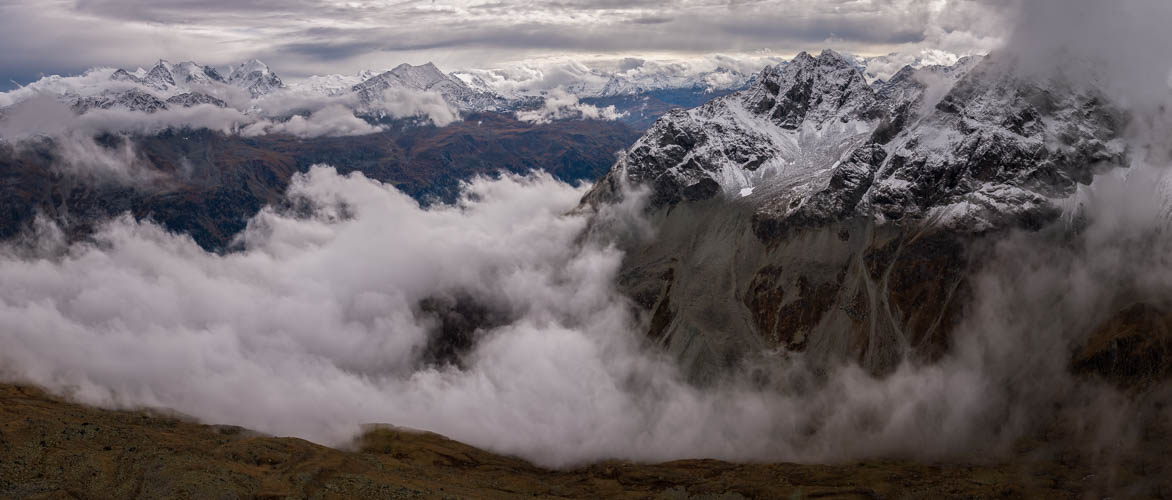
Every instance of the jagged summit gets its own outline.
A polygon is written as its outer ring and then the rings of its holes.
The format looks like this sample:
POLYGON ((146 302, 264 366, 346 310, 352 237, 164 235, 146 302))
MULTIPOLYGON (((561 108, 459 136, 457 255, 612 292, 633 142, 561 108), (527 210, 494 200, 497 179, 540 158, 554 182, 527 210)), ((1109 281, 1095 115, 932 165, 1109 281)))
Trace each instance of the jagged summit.
POLYGON ((202 66, 190 61, 181 62, 173 66, 172 71, 174 77, 177 82, 182 82, 189 85, 194 84, 209 84, 212 82, 225 82, 224 77, 214 68, 210 66, 202 66))
POLYGON ((671 111, 655 123, 644 137, 629 149, 612 173, 657 186, 653 200, 658 204, 671 204, 686 198, 709 197, 721 192, 733 195, 769 184, 774 180, 786 179, 787 183, 813 181, 811 176, 826 169, 849 150, 864 143, 881 118, 880 113, 872 112, 875 96, 856 68, 837 53, 826 52, 816 58, 803 52, 786 65, 766 67, 748 89, 720 98, 694 109, 671 111))
POLYGON ((818 128, 832 117, 851 118, 873 102, 873 97, 862 75, 851 61, 834 51, 825 50, 816 58, 802 51, 782 69, 775 66, 766 69, 750 89, 742 103, 755 114, 766 116, 775 124, 783 129, 795 130, 808 121, 818 128))
POLYGON ((109 80, 132 85, 98 89, 80 95, 67 93, 61 97, 71 102, 75 111, 82 113, 92 109, 120 108, 150 113, 176 106, 185 107, 207 104, 226 108, 225 96, 227 89, 222 87, 235 87, 247 90, 252 98, 263 96, 284 87, 283 81, 263 63, 254 59, 235 66, 226 78, 216 68, 189 61, 173 64, 165 59, 159 59, 149 70, 140 68, 133 72, 118 68, 110 74, 109 80))
POLYGON ((233 67, 227 79, 213 66, 205 66, 189 61, 172 64, 165 59, 161 59, 148 70, 139 70, 133 73, 122 69, 115 70, 111 75, 111 80, 138 84, 161 93, 166 97, 195 91, 217 84, 227 84, 248 90, 252 97, 258 97, 284 87, 284 82, 263 63, 254 59, 233 67))
POLYGON ((176 83, 172 73, 171 66, 167 61, 160 59, 158 63, 150 69, 143 79, 143 83, 148 86, 157 90, 165 91, 175 87, 176 83))
MULTIPOLYGON (((656 202, 667 205, 702 194, 755 192, 766 207, 770 196, 786 199, 786 206, 799 207, 833 177, 835 169, 849 164, 855 149, 866 146, 881 151, 869 170, 877 177, 860 210, 880 209, 876 216, 894 220, 907 216, 926 217, 936 209, 967 201, 970 196, 992 196, 981 207, 1000 198, 1029 199, 1030 208, 1043 203, 1027 193, 1043 196, 1068 194, 1076 181, 1087 181, 1092 165, 1121 162, 1122 147, 1112 139, 1119 125, 1098 95, 1057 91, 1040 84, 1005 77, 991 65, 968 57, 951 66, 906 67, 886 82, 870 85, 849 58, 828 49, 815 57, 803 52, 783 67, 768 66, 747 90, 721 98, 693 110, 676 110, 664 116, 627 153, 613 171, 656 186, 656 202)), ((774 206, 767 211, 776 217, 793 211, 774 206)), ((1021 205, 1007 200, 1006 208, 1021 205)))

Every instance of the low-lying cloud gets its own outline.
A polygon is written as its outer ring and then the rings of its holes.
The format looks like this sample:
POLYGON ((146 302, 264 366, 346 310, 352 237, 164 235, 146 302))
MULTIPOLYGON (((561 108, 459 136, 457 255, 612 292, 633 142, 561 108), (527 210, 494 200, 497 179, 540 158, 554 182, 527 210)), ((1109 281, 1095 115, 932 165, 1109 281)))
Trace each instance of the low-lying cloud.
POLYGON ((381 118, 412 119, 444 126, 461 119, 459 111, 436 92, 392 89, 371 102, 363 102, 354 94, 331 95, 287 88, 252 100, 242 89, 226 85, 213 85, 195 90, 220 99, 228 105, 198 104, 192 106, 172 105, 148 111, 129 108, 121 102, 107 108, 75 109, 74 104, 80 97, 117 96, 126 91, 143 92, 163 103, 168 93, 153 94, 143 86, 109 80, 110 70, 94 70, 78 77, 48 77, 33 85, 0 95, 0 142, 19 148, 49 140, 57 161, 53 166, 68 172, 107 181, 130 183, 158 178, 158 173, 139 158, 130 141, 123 140, 118 148, 100 146, 94 138, 106 134, 129 136, 148 136, 171 130, 209 130, 224 134, 239 134, 247 137, 270 134, 286 134, 301 138, 334 137, 373 134, 386 129, 376 121, 381 118))
POLYGON ((514 114, 518 120, 534 123, 549 123, 556 120, 579 119, 607 120, 612 121, 622 117, 626 114, 617 112, 613 105, 602 107, 589 104, 581 103, 576 95, 570 93, 561 88, 557 88, 547 93, 543 98, 542 105, 539 109, 519 111, 514 114))
POLYGON ((422 117, 436 126, 442 127, 460 120, 460 113, 454 106, 445 100, 441 94, 431 91, 423 91, 406 88, 389 88, 383 93, 382 100, 372 104, 371 110, 384 113, 396 118, 422 117))
POLYGON ((506 96, 537 95, 560 89, 572 89, 574 93, 586 96, 600 92, 613 80, 649 90, 668 87, 685 88, 695 84, 704 84, 716 91, 739 86, 766 66, 784 62, 787 58, 768 50, 752 53, 714 54, 700 57, 669 59, 657 59, 637 57, 583 58, 545 58, 505 64, 490 68, 466 69, 454 72, 459 77, 467 79, 477 78, 494 91, 506 96))
MULTIPOLYGON (((1028 263, 1025 268, 992 266, 977 278, 978 302, 961 331, 956 351, 934 365, 905 364, 888 377, 876 378, 855 366, 808 366, 798 354, 743 377, 734 373, 710 387, 687 384, 672 361, 642 343, 645 320, 613 286, 623 256, 600 230, 584 238, 588 215, 568 215, 584 191, 540 175, 471 181, 459 203, 422 208, 408 196, 359 174, 339 175, 331 168, 315 167, 290 187, 290 212, 266 208, 251 221, 235 253, 206 253, 189 238, 128 217, 110 222, 88 243, 54 247, 51 230, 29 244, 9 246, 0 259, 0 371, 6 379, 33 382, 92 405, 168 407, 207 422, 231 424, 333 444, 344 444, 364 423, 383 422, 435 431, 472 444, 556 467, 612 457, 648 461, 693 457, 756 460, 828 461, 880 456, 948 458, 995 455, 1060 407, 1109 437, 1125 435, 1118 422, 1130 403, 1109 388, 1068 375, 1065 356, 1089 314, 1072 314, 1128 284, 1133 262, 1085 258, 1132 240, 1086 239, 1086 247, 1023 259, 1039 242, 1004 248, 1004 262, 1028 263), (458 339, 439 337, 446 313, 476 318, 479 310, 488 318, 464 334, 475 340, 461 350, 458 339), (1063 295, 1070 272, 1100 285, 1079 296, 1063 295), (450 343, 458 359, 428 357, 436 343, 450 343)), ((596 223, 628 224, 641 214, 637 196, 631 207, 607 207, 596 223)), ((1172 272, 1159 258, 1141 261, 1147 274, 1172 272)), ((1118 197, 1109 191, 1084 203, 1115 203, 1118 197)))
POLYGON ((286 134, 304 138, 325 136, 330 137, 360 135, 365 135, 381 131, 382 127, 374 125, 354 115, 353 111, 341 105, 333 104, 322 108, 311 113, 307 116, 295 115, 284 121, 261 120, 248 125, 240 130, 241 135, 250 136, 269 134, 286 134))

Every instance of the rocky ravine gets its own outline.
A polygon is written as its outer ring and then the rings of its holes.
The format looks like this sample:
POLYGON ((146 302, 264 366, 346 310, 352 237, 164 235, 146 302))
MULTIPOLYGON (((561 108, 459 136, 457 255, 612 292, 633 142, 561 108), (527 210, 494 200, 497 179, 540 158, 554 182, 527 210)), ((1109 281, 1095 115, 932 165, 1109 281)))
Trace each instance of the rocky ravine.
POLYGON ((767 68, 750 88, 695 108, 669 112, 629 149, 583 200, 584 208, 622 197, 624 183, 649 187, 649 210, 658 232, 652 241, 631 245, 621 284, 651 316, 649 335, 675 354, 692 377, 705 380, 752 352, 803 351, 814 360, 854 360, 873 373, 888 372, 908 357, 932 359, 948 349, 948 338, 971 291, 967 279, 994 237, 1012 228, 1036 230, 1059 217, 1055 203, 1098 172, 1127 165, 1125 145, 1118 138, 1125 119, 1095 91, 1017 77, 1006 60, 967 58, 950 67, 905 68, 888 81, 870 84, 847 58, 829 50, 815 57, 802 53, 783 69, 767 68))

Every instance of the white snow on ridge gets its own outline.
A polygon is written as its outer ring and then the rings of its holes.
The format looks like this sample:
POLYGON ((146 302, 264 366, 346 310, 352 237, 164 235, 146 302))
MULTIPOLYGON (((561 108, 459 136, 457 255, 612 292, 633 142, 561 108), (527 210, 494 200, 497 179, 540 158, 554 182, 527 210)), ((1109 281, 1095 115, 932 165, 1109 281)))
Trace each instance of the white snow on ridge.
MULTIPOLYGON (((81 113, 97 108, 116 108, 149 113, 165 109, 207 104, 234 109, 252 117, 278 123, 299 115, 304 118, 316 114, 337 117, 337 106, 351 110, 353 116, 404 118, 416 115, 439 126, 459 119, 463 114, 482 111, 509 112, 532 122, 572 119, 621 119, 630 110, 579 102, 584 97, 619 96, 658 90, 678 89, 697 94, 741 88, 760 75, 758 66, 767 61, 782 66, 788 63, 777 56, 712 56, 688 62, 631 58, 607 62, 541 61, 488 70, 463 70, 445 74, 432 63, 413 66, 405 63, 383 72, 367 70, 347 75, 313 75, 288 84, 267 65, 256 59, 225 67, 204 66, 190 61, 171 63, 163 59, 150 67, 133 69, 95 68, 76 76, 49 76, 8 92, 0 92, 0 110, 36 97, 49 96, 81 113)), ((781 156, 801 148, 798 144, 808 134, 826 134, 827 130, 806 131, 801 137, 778 133, 775 127, 754 126, 752 120, 732 120, 740 127, 756 128, 760 135, 771 138, 781 156)), ((730 186, 751 185, 752 179, 785 168, 793 168, 795 163, 770 161, 748 177, 741 168, 728 175, 730 186)), ((327 130, 367 130, 361 127, 323 127, 327 130)), ((306 125, 295 130, 318 130, 306 125)), ((282 127, 264 126, 264 130, 276 130, 282 127)))

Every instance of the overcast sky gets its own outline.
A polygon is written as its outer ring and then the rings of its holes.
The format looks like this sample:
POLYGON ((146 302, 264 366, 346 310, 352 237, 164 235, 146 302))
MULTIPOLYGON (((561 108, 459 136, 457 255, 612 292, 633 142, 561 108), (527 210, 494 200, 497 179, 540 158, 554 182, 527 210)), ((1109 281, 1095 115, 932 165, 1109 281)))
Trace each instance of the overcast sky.
POLYGON ((766 51, 780 55, 831 48, 865 55, 933 48, 960 54, 989 51, 1005 37, 1006 23, 995 13, 1009 0, 355 0, 0 0, 0 83, 28 83, 43 74, 75 74, 93 66, 146 67, 159 58, 223 65, 255 56, 291 79, 312 74, 349 73, 366 68, 386 68, 402 62, 417 64, 432 60, 444 70, 491 67, 536 57, 591 59, 628 56, 682 58, 715 53, 733 54, 766 51))

